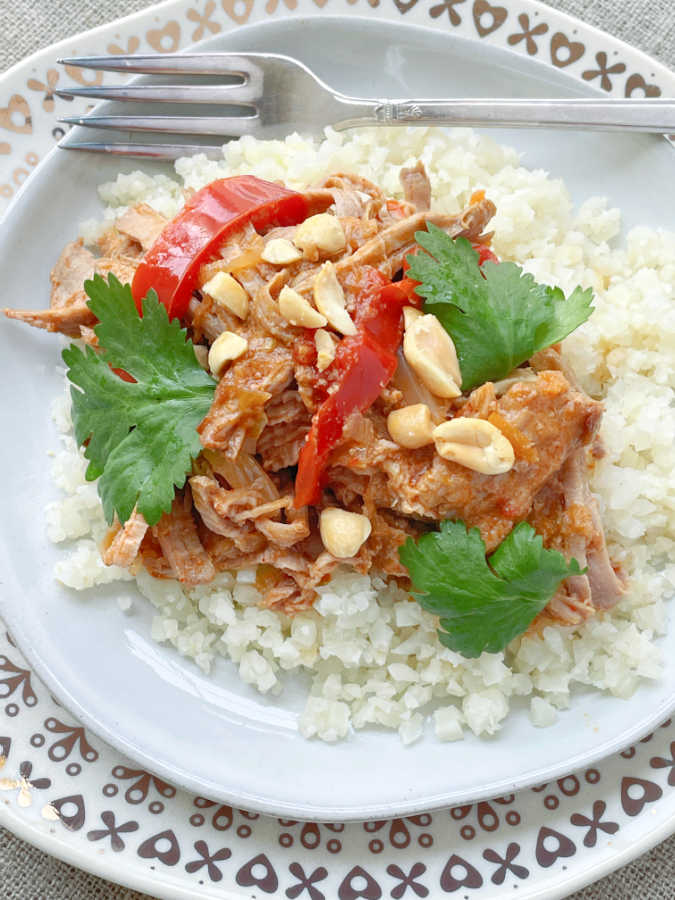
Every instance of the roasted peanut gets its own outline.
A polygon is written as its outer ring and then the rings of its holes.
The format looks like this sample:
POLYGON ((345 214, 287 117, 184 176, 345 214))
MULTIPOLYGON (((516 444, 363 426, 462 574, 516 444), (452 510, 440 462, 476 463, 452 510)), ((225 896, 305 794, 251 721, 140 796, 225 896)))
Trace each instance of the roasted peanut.
POLYGON ((248 313, 249 303, 248 295, 244 288, 228 273, 220 271, 202 286, 202 291, 213 299, 217 304, 222 306, 241 319, 245 319, 248 313))
POLYGON ((387 418, 387 427, 392 440, 403 447, 413 449, 419 448, 432 442, 432 435, 434 428, 430 410, 426 404, 421 403, 408 406, 392 411, 387 418))
POLYGON ((412 306, 406 306, 403 308, 404 320, 404 327, 406 330, 411 326, 413 322, 420 318, 424 315, 422 311, 412 306))
POLYGON ((324 371, 333 361, 335 357, 336 347, 335 341, 328 331, 320 328, 315 333, 315 345, 317 353, 317 368, 319 372, 324 371))
POLYGON ((431 314, 427 314, 413 320, 405 330, 403 348, 406 359, 417 376, 432 393, 443 398, 452 398, 460 396, 461 375, 454 343, 437 318, 431 314))
POLYGON ((346 242, 344 230, 338 217, 327 213, 322 213, 310 217, 298 226, 294 235, 294 244, 302 250, 308 258, 316 257, 320 253, 331 255, 337 253, 345 248, 346 242))
POLYGON ((434 428, 432 435, 438 454, 444 458, 483 474, 493 475, 505 473, 513 467, 515 457, 512 445, 500 430, 486 420, 468 417, 457 417, 441 424, 434 428))
POLYGON ((244 338, 232 332, 224 331, 212 344, 208 354, 208 364, 213 375, 220 376, 226 367, 228 363, 240 357, 248 348, 248 341, 244 338))
POLYGON ((286 320, 292 325, 309 328, 321 328, 327 324, 327 318, 311 306, 307 299, 288 286, 284 286, 279 295, 279 310, 286 320))
POLYGON ((267 242, 261 254, 261 259, 269 263, 277 265, 286 265, 297 261, 302 258, 302 254, 292 242, 283 238, 276 238, 267 242))
POLYGON ((353 558, 370 535, 372 528, 370 521, 366 516, 337 508, 328 508, 321 511, 319 525, 321 538, 325 549, 335 557, 340 559, 353 558))
POLYGON ((326 318, 328 323, 339 332, 344 335, 352 335, 356 333, 356 328, 345 307, 344 292, 338 280, 332 263, 326 261, 315 278, 313 288, 313 294, 316 307, 326 318))

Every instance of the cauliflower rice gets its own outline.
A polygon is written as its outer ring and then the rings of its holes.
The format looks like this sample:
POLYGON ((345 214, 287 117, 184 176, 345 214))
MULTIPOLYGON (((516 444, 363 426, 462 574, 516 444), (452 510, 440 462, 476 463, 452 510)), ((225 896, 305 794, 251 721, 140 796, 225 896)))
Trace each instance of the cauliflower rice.
MULTIPOLYGON (((601 433, 607 453, 592 473, 591 486, 599 499, 610 554, 630 575, 630 590, 613 610, 576 627, 547 627, 541 635, 518 638, 503 652, 469 660, 441 646, 436 636, 436 620, 396 585, 378 577, 340 571, 322 588, 314 608, 291 617, 259 607, 254 570, 220 574, 213 583, 187 590, 175 581, 155 580, 143 570, 137 576, 138 589, 156 608, 151 637, 171 645, 207 673, 218 655, 234 660, 242 680, 264 693, 281 694, 286 672, 309 672, 312 684, 298 725, 303 736, 335 741, 371 724, 396 729, 406 745, 420 738, 429 715, 439 741, 459 740, 467 727, 478 736, 498 732, 514 697, 528 697, 532 724, 550 726, 570 703, 574 686, 590 686, 624 698, 630 696, 642 678, 659 678, 660 660, 655 638, 666 630, 664 603, 675 587, 675 417, 672 404, 675 381, 675 234, 644 227, 632 229, 622 247, 612 243, 620 231, 620 211, 593 197, 575 211, 562 181, 522 167, 517 153, 469 130, 407 129, 364 129, 345 136, 328 130, 320 143, 293 134, 283 141, 240 140, 224 146, 222 161, 209 161, 202 155, 176 161, 178 180, 135 172, 100 187, 104 222, 84 222, 80 232, 89 244, 128 206, 144 201, 166 216, 175 216, 183 202, 183 188, 198 189, 214 179, 237 174, 251 174, 301 189, 336 171, 356 171, 380 185, 389 195, 400 196, 398 169, 421 158, 433 183, 433 208, 450 213, 459 211, 474 190, 482 188, 496 205, 493 248, 501 258, 518 262, 537 279, 570 291, 578 284, 595 289, 595 313, 564 344, 583 389, 606 404, 601 433)), ((69 544, 54 574, 65 585, 78 590, 133 577, 125 570, 103 565, 97 546, 106 528, 95 485, 84 481, 85 461, 73 438, 67 398, 56 401, 54 412, 63 445, 54 462, 54 478, 66 497, 46 510, 49 539, 69 544)))

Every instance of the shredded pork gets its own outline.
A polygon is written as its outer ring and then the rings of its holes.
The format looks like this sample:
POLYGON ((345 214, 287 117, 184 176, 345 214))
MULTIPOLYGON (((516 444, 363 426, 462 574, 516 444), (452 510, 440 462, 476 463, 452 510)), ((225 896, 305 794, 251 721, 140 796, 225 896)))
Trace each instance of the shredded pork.
POLYGON ((106 565, 115 565, 125 568, 131 567, 138 555, 140 547, 148 529, 148 524, 141 514, 134 510, 122 527, 117 521, 104 540, 101 554, 103 561, 106 565))
POLYGON ((419 211, 431 209, 431 185, 423 164, 419 160, 415 166, 408 168, 403 168, 400 173, 400 181, 403 189, 405 200, 411 204, 419 211))
POLYGON ((182 583, 188 585, 208 583, 215 577, 216 570, 200 540, 193 512, 192 496, 188 486, 184 491, 177 493, 172 505, 171 512, 163 515, 157 525, 152 528, 152 532, 170 569, 172 576, 182 583))
MULTIPOLYGON (((407 582, 408 574, 398 558, 398 547, 409 537, 416 538, 450 517, 478 527, 489 552, 520 522, 527 521, 543 536, 544 544, 587 568, 586 574, 566 579, 538 621, 573 624, 615 604, 625 588, 623 577, 609 558, 598 510, 588 486, 588 466, 602 414, 602 405, 585 394, 564 362, 559 345, 541 352, 500 386, 485 384, 452 402, 435 397, 416 378, 399 350, 398 371, 369 410, 351 416, 331 457, 320 502, 314 507, 294 508, 294 473, 317 408, 334 388, 330 369, 319 373, 313 331, 288 322, 279 309, 279 294, 286 285, 312 303, 314 281, 323 263, 332 262, 350 316, 358 315, 364 271, 372 267, 394 281, 401 276, 405 258, 415 247, 415 234, 432 222, 452 235, 489 245, 488 226, 496 207, 479 192, 461 213, 451 216, 432 211, 432 187, 421 162, 400 172, 404 200, 393 200, 361 175, 336 173, 305 195, 312 215, 327 211, 338 218, 344 235, 344 248, 329 255, 315 250, 286 265, 274 265, 261 258, 266 241, 276 238, 292 241, 296 229, 286 226, 259 232, 249 223, 227 237, 216 258, 203 265, 185 321, 194 342, 208 348, 224 331, 234 331, 247 339, 247 349, 220 376, 211 408, 198 429, 204 450, 183 490, 177 492, 171 510, 152 529, 136 511, 123 527, 113 526, 102 550, 104 563, 129 567, 142 563, 152 575, 194 585, 210 582, 218 571, 256 566, 264 605, 290 613, 312 606, 316 589, 340 563, 365 573, 373 569, 407 582), (432 444, 411 450, 396 444, 387 431, 386 418, 389 412, 419 401, 428 405, 437 422, 458 416, 487 420, 509 440, 516 456, 511 471, 485 475, 440 456, 432 444), (322 508, 336 505, 369 518, 371 533, 353 558, 336 560, 323 546, 317 525, 322 508), (249 295, 249 312, 243 321, 203 288, 220 271, 232 274, 249 295)), ((167 220, 145 204, 128 209, 98 240, 98 258, 78 241, 67 245, 53 270, 50 309, 42 311, 4 310, 8 316, 97 345, 82 283, 96 272, 130 281, 140 260, 164 228, 167 220)))

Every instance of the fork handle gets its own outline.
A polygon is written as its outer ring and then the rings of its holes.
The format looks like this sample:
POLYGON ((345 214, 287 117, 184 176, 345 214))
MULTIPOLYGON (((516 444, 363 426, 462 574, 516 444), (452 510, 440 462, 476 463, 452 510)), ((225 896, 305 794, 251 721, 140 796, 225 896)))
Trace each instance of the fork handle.
POLYGON ((615 130, 666 133, 675 133, 675 100, 662 98, 654 99, 518 99, 384 100, 367 102, 368 109, 364 108, 364 101, 348 99, 360 108, 353 111, 367 114, 336 123, 334 127, 339 130, 357 125, 443 125, 489 127, 547 127, 607 131, 615 130))

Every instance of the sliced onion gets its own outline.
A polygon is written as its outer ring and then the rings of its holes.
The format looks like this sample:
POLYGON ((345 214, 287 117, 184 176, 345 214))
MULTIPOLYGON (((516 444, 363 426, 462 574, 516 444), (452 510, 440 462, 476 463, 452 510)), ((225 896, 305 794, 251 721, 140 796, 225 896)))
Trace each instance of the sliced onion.
POLYGON ((230 273, 235 273, 240 270, 254 266, 259 263, 264 245, 262 241, 256 244, 256 245, 245 250, 227 263, 227 268, 230 273))
POLYGON ((259 463, 252 455, 241 452, 235 460, 230 459, 220 452, 206 449, 203 454, 215 472, 223 477, 232 489, 247 487, 256 482, 256 489, 260 491, 266 500, 271 501, 276 500, 280 496, 275 484, 259 463))
POLYGON ((397 366, 391 385, 402 392, 405 405, 426 404, 429 408, 433 419, 439 422, 445 420, 447 413, 447 405, 431 393, 425 385, 420 382, 404 356, 402 347, 398 347, 397 356, 397 366))
POLYGON ((373 426, 371 421, 361 413, 353 412, 348 418, 343 428, 342 439, 363 446, 367 446, 373 439, 373 426))
POLYGON ((228 255, 200 266, 199 282, 202 286, 219 272, 235 274, 241 271, 255 266, 259 263, 264 245, 262 239, 249 247, 240 251, 238 247, 226 245, 225 252, 234 254, 230 259, 228 255))

